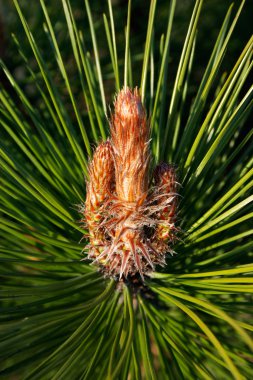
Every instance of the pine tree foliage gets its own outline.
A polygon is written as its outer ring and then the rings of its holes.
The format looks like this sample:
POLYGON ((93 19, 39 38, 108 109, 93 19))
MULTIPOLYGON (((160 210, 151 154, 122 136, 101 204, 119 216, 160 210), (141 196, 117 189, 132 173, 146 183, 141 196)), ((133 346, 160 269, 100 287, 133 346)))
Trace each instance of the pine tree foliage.
POLYGON ((252 300, 253 284, 252 239, 252 129, 248 128, 247 120, 253 105, 253 87, 249 85, 249 75, 252 68, 252 36, 228 72, 223 72, 223 64, 245 1, 229 7, 194 96, 190 93, 191 75, 198 66, 194 58, 199 47, 197 33, 204 1, 196 0, 183 46, 172 88, 167 88, 170 75, 171 37, 177 0, 168 1, 168 21, 161 39, 154 38, 158 1, 151 0, 144 45, 131 46, 131 0, 128 4, 125 34, 125 52, 122 56, 116 32, 121 26, 115 24, 113 4, 108 0, 108 9, 101 19, 108 45, 104 49, 106 57, 102 59, 94 16, 88 0, 84 1, 89 27, 88 36, 77 26, 70 0, 61 0, 66 22, 66 31, 72 51, 75 78, 78 82, 78 97, 73 79, 69 74, 58 44, 58 36, 44 0, 40 0, 44 21, 45 38, 57 71, 53 70, 30 27, 18 0, 13 0, 30 46, 30 54, 24 51, 19 36, 14 36, 17 51, 22 57, 27 79, 35 88, 39 101, 35 106, 26 90, 8 68, 8 62, 1 62, 1 68, 7 79, 0 87, 0 120, 1 128, 0 151, 1 180, 0 267, 1 286, 0 341, 0 373, 3 378, 52 379, 250 379, 252 375, 252 300), (85 180, 88 163, 95 145, 108 137, 109 104, 123 85, 138 86, 150 118, 152 133, 151 144, 154 164, 160 161, 176 164, 181 185, 179 213, 180 239, 175 247, 176 254, 167 258, 167 266, 145 277, 145 283, 130 281, 122 283, 104 277, 85 259, 87 239, 81 237, 87 232, 79 222, 78 205, 85 202, 85 180), (136 79, 132 61, 140 67, 141 75, 136 79), (88 38, 92 50, 88 51, 85 42, 88 38))

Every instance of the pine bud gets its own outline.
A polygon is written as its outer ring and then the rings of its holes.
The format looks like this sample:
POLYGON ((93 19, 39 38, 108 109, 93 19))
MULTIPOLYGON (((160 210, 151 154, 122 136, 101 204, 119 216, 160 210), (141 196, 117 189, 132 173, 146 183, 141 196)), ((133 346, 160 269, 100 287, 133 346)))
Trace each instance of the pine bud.
POLYGON ((85 216, 89 231, 91 246, 95 249, 91 249, 90 256, 99 254, 98 246, 103 248, 103 246, 105 239, 104 229, 100 227, 104 217, 103 211, 103 206, 105 202, 111 195, 114 184, 114 167, 112 149, 110 141, 107 141, 100 144, 97 148, 94 154, 93 159, 90 163, 89 168, 89 180, 87 184, 87 193, 85 207, 85 216))
POLYGON ((160 239, 166 242, 173 241, 175 234, 175 225, 177 201, 177 193, 176 193, 178 186, 175 167, 172 165, 162 162, 155 168, 154 173, 154 179, 156 190, 156 195, 157 203, 159 206, 159 211, 156 216, 159 221, 156 232, 155 238, 160 239))
POLYGON ((124 88, 118 95, 115 102, 115 109, 110 122, 111 140, 98 146, 89 167, 90 180, 87 184, 87 197, 85 206, 85 218, 89 229, 90 241, 88 257, 99 266, 105 275, 127 278, 138 273, 144 280, 144 275, 155 269, 155 265, 164 265, 166 252, 170 249, 168 245, 173 241, 175 227, 176 197, 177 184, 174 166, 163 163, 157 166, 154 173, 155 187, 149 190, 149 174, 150 152, 149 146, 150 130, 145 110, 137 89, 124 88))
POLYGON ((133 92, 128 88, 124 88, 118 95, 115 102, 115 111, 111 119, 111 128, 112 144, 114 152, 115 162, 116 192, 119 199, 129 202, 143 201, 148 190, 149 176, 149 163, 150 159, 149 146, 149 142, 150 130, 145 111, 137 88, 133 92))

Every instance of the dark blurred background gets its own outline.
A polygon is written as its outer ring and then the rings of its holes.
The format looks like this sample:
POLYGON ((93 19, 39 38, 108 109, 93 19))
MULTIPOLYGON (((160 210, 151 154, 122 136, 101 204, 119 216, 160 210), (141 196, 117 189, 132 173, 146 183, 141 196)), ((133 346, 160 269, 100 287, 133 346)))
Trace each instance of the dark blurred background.
MULTIPOLYGON (((36 64, 17 13, 11 0, 0 0, 0 34, 1 38, 0 49, 1 57, 15 76, 26 89, 29 96, 33 98, 35 103, 37 93, 21 59, 11 35, 16 34, 24 54, 28 57, 30 65, 37 71, 36 64)), ((223 20, 232 1, 228 0, 205 0, 202 10, 198 30, 198 38, 190 88, 190 92, 194 93, 201 79, 205 67, 207 63, 223 20)), ((138 85, 140 81, 141 60, 145 42, 150 1, 132 0, 131 30, 131 56, 134 76, 133 84, 138 85)), ((43 27, 44 18, 39 0, 30 1, 20 0, 20 4, 43 55, 51 70, 55 73, 54 77, 59 87, 64 86, 61 79, 58 75, 58 70, 50 48, 50 43, 45 34, 43 27)), ((169 78, 173 84, 184 40, 195 0, 178 0, 175 14, 171 41, 169 78)), ((73 55, 68 36, 61 0, 47 0, 46 3, 57 37, 61 52, 69 74, 73 74, 71 82, 77 97, 79 90, 78 78, 75 74, 75 65, 73 65, 73 55)), ((94 20, 106 89, 107 99, 110 103, 115 90, 109 58, 109 51, 104 30, 103 19, 103 13, 108 14, 107 1, 92 0, 90 4, 94 20)), ((238 23, 234 32, 222 67, 223 71, 229 70, 235 62, 252 33, 253 1, 247 0, 238 23)), ((124 31, 127 15, 127 0, 112 0, 113 5, 121 80, 123 75, 124 41, 124 31)), ((158 0, 155 22, 155 61, 159 61, 159 46, 161 35, 166 32, 170 0, 158 0)), ((71 5, 79 28, 83 33, 87 49, 92 51, 91 41, 84 0, 70 0, 71 5)), ((241 1, 235 1, 234 12, 238 7, 241 1)), ((1 81, 7 82, 1 72, 1 81)))

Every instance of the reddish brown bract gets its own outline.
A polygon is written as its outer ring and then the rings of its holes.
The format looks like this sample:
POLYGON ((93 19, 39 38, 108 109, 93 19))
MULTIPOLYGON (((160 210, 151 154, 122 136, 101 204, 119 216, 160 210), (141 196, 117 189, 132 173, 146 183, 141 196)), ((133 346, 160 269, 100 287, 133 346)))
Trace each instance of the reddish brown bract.
POLYGON ((166 253, 171 251, 171 245, 175 238, 175 222, 177 198, 177 188, 176 175, 174 167, 165 163, 159 164, 154 171, 154 183, 149 190, 150 178, 149 172, 150 154, 149 142, 150 138, 150 130, 145 110, 142 104, 138 89, 132 90, 125 88, 118 95, 115 102, 115 110, 110 122, 111 140, 101 144, 97 148, 89 167, 90 180, 87 184, 87 195, 84 214, 89 233, 90 240, 88 257, 96 263, 106 275, 126 278, 137 273, 144 279, 144 275, 155 269, 155 264, 164 265, 166 253))

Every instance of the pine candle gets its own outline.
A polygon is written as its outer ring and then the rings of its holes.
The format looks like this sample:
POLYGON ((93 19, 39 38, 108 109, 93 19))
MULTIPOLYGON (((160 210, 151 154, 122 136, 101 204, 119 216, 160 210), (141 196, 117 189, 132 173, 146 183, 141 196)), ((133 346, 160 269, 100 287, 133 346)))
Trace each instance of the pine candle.
POLYGON ((154 270, 156 265, 164 265, 166 254, 172 252, 171 248, 176 236, 176 231, 177 185, 175 166, 163 163, 156 167, 152 176, 150 176, 150 126, 137 87, 133 90, 125 88, 118 93, 114 106, 114 112, 111 117, 110 126, 111 138, 99 145, 94 153, 93 159, 89 165, 89 180, 87 184, 87 194, 84 214, 90 240, 88 256, 106 275, 123 278, 139 273, 143 281, 145 274, 154 270))

